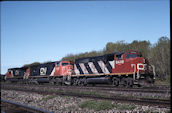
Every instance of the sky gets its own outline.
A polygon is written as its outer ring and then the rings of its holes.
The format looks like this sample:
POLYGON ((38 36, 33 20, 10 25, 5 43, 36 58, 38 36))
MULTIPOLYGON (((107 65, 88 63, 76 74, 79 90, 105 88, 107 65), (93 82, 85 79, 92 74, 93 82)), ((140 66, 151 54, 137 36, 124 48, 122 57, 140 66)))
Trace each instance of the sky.
POLYGON ((94 50, 99 51, 103 49, 108 42, 115 42, 123 40, 127 43, 131 43, 134 40, 144 41, 142 40, 150 41, 152 45, 157 42, 159 37, 165 36, 170 37, 170 9, 169 0, 138 0, 140 1, 132 0, 115 0, 113 1, 43 1, 7 1, 1 2, 1 74, 5 74, 8 68, 22 67, 25 64, 36 62, 59 61, 63 57, 70 53, 75 54, 86 52, 89 52, 94 50))

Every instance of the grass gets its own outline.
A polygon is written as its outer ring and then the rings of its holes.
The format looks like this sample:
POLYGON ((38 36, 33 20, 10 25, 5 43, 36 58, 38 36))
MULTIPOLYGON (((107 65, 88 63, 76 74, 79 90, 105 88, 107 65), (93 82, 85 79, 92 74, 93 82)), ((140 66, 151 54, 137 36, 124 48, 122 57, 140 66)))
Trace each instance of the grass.
POLYGON ((167 77, 163 79, 157 78, 155 80, 155 85, 169 85, 170 87, 171 80, 170 82, 171 78, 172 77, 168 76, 167 77))
POLYGON ((137 107, 133 104, 128 105, 130 104, 113 104, 109 101, 100 101, 88 100, 86 101, 85 101, 79 104, 79 107, 82 108, 86 108, 93 109, 97 111, 103 110, 107 110, 111 109, 116 108, 120 110, 132 110, 136 108, 137 107))
POLYGON ((46 101, 50 99, 52 99, 56 97, 55 95, 48 95, 50 96, 43 97, 42 100, 46 101))
POLYGON ((136 108, 137 107, 133 104, 117 104, 119 105, 115 105, 115 109, 116 108, 120 110, 132 110, 136 108))
POLYGON ((170 79, 162 80, 155 79, 155 85, 170 85, 170 79))
POLYGON ((88 100, 83 102, 79 105, 79 107, 84 108, 94 109, 94 110, 98 111, 103 110, 115 108, 113 107, 116 106, 109 101, 101 101, 99 102, 91 100, 88 100))

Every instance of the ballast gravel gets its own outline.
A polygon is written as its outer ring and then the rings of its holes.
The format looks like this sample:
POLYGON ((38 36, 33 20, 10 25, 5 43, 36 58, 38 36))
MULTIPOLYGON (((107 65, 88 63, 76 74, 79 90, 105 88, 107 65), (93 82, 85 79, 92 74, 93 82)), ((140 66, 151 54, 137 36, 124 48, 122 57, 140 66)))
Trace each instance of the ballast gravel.
MULTIPOLYGON (((170 109, 168 108, 158 108, 158 107, 135 105, 136 106, 133 110, 118 109, 115 107, 111 109, 107 110, 103 110, 97 111, 92 109, 84 108, 83 109, 79 107, 80 104, 85 101, 90 99, 81 98, 75 97, 66 96, 50 95, 43 95, 35 93, 30 93, 21 91, 5 90, 1 90, 1 99, 5 99, 14 102, 16 102, 30 106, 31 106, 45 110, 50 111, 54 113, 146 113, 144 112, 150 113, 154 112, 159 113, 166 113, 170 112, 170 109)), ((118 103, 114 101, 112 101, 112 103, 120 106, 123 103, 118 103)), ((94 101, 98 101, 100 100, 96 100, 94 101)))

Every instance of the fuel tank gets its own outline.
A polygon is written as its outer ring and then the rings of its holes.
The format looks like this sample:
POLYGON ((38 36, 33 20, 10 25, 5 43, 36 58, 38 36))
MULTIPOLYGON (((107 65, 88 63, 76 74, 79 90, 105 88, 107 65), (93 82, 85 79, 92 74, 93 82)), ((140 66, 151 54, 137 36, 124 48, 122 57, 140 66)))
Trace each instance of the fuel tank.
POLYGON ((102 78, 87 78, 87 83, 90 84, 106 84, 110 83, 110 78, 104 77, 100 77, 102 78))

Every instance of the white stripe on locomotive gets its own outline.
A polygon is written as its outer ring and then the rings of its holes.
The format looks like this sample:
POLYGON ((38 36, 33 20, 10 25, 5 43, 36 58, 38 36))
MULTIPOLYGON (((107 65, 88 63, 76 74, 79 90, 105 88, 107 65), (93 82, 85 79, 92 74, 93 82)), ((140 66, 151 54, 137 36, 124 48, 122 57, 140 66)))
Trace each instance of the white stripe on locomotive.
POLYGON ((93 63, 94 62, 88 62, 88 64, 90 68, 93 73, 94 74, 98 74, 98 72, 93 63))
POLYGON ((100 67, 103 72, 103 73, 107 74, 110 73, 107 68, 103 61, 98 61, 98 63, 100 67))
POLYGON ((54 76, 55 69, 55 65, 53 69, 53 70, 50 75, 50 76, 54 76))
POLYGON ((78 69, 77 68, 76 64, 74 64, 74 71, 76 75, 79 75, 80 73, 78 69))
POLYGON ((79 63, 80 66, 84 74, 89 74, 84 64, 85 63, 79 63))
POLYGON ((115 68, 114 61, 113 59, 113 61, 109 61, 109 62, 112 67, 112 69, 115 68))

